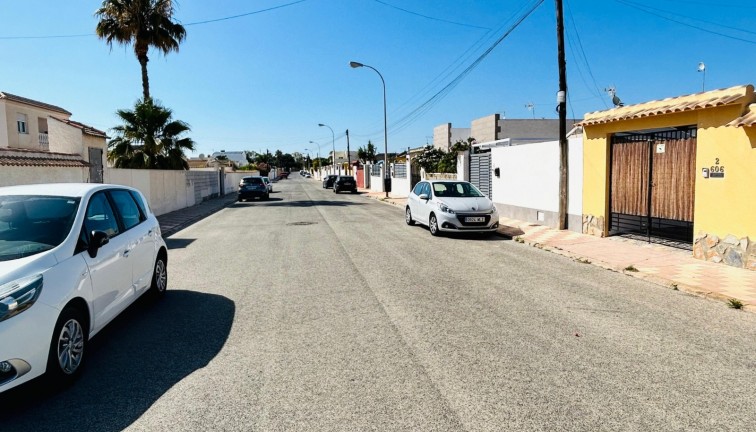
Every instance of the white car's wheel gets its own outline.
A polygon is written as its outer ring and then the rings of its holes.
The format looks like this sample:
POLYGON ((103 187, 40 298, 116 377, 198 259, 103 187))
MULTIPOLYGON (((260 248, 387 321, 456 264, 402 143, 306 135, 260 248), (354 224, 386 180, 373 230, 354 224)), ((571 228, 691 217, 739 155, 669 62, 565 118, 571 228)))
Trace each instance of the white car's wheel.
POLYGON ((441 231, 439 229, 438 222, 436 217, 435 214, 431 213, 429 220, 429 228, 431 235, 436 236, 437 236, 441 235, 441 231))
POLYGON ((79 375, 84 361, 88 336, 88 327, 86 323, 85 314, 76 307, 68 305, 61 313, 55 326, 50 346, 47 369, 48 377, 58 384, 69 384, 79 375))
POLYGON ((405 212, 405 221, 407 225, 411 225, 410 226, 415 224, 415 222, 412 217, 410 208, 411 207, 407 206, 405 212))
POLYGON ((167 263, 164 255, 160 254, 156 261, 150 290, 155 297, 160 298, 164 297, 167 289, 167 282, 168 278, 167 271, 167 263))

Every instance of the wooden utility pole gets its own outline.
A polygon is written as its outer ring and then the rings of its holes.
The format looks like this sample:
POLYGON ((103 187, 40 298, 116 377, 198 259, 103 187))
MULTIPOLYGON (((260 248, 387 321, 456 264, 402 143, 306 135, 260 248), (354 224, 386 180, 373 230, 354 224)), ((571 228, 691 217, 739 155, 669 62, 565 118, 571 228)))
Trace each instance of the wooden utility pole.
POLYGON ((568 211, 568 146, 566 126, 566 96, 567 92, 566 71, 566 65, 564 43, 564 35, 563 12, 562 0, 555 0, 556 6, 556 17, 558 48, 559 88, 557 100, 558 104, 557 108, 559 115, 559 133, 560 167, 558 229, 563 230, 567 228, 568 211))
POLYGON ((347 167, 347 172, 345 172, 349 175, 351 170, 351 166, 350 149, 349 136, 349 132, 347 128, 346 132, 347 144, 347 158, 348 162, 347 167))

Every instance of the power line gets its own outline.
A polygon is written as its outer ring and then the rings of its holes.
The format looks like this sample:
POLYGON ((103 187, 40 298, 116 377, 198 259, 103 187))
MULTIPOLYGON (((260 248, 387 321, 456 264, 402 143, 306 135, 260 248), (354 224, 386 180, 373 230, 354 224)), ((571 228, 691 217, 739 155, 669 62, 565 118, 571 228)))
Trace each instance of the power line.
MULTIPOLYGON (((182 24, 186 27, 189 26, 205 24, 234 19, 262 13, 298 4, 308 0, 298 0, 293 2, 292 2, 264 9, 254 11, 236 15, 213 19, 182 24)), ((45 39, 74 38, 96 36, 95 32, 85 34, 57 35, 27 36, 0 36, 0 40, 45 39)))
POLYGON ((272 7, 265 9, 255 11, 241 14, 214 19, 207 20, 195 22, 184 24, 184 26, 189 26, 196 25, 205 24, 228 20, 235 19, 248 16, 266 12, 290 6, 301 3, 308 0, 298 0, 293 2, 272 7))
POLYGON ((455 25, 486 30, 490 30, 490 28, 473 25, 452 21, 425 15, 402 8, 385 2, 380 0, 372 0, 378 3, 403 12, 414 15, 431 20, 447 23, 455 25))
MULTIPOLYGON (((753 44, 756 44, 756 41, 745 39, 711 30, 675 19, 663 15, 649 10, 650 7, 622 0, 615 0, 616 2, 633 8, 654 16, 673 22, 705 32, 740 41, 753 44)), ((708 24, 721 26, 724 27, 728 27, 722 25, 701 20, 697 20, 708 24)), ((735 30, 750 33, 752 32, 740 29, 730 28, 735 30)), ((693 19, 693 18, 682 16, 678 14, 673 14, 684 18, 693 19)), ((667 11, 663 11, 672 15, 673 13, 667 11)))
MULTIPOLYGON (((476 51, 483 47, 486 42, 502 32, 513 22, 516 17, 526 9, 524 4, 514 15, 508 18, 497 28, 486 33, 439 73, 416 93, 411 97, 392 109, 393 112, 400 112, 406 107, 422 100, 426 95, 430 93, 435 86, 446 81, 472 57, 476 51)), ((381 124, 380 130, 376 124, 371 133, 363 134, 353 134, 353 136, 362 138, 371 137, 383 132, 383 127, 381 124)))
MULTIPOLYGON (((565 1, 567 8, 567 14, 572 25, 576 39, 577 39, 577 45, 579 49, 586 67, 588 73, 591 79, 593 84, 596 91, 597 92, 593 94, 600 97, 601 92, 591 69, 590 64, 585 53, 577 27, 574 20, 574 14, 572 13, 569 1, 565 1)), ((609 108, 603 98, 602 98, 605 108, 609 108)), ((582 73, 578 67, 578 70, 583 79, 582 73)), ((573 49, 573 44, 570 44, 570 48, 573 49)), ((590 87, 586 82, 586 86, 590 89, 590 87)), ((568 37, 569 39, 569 32, 568 37)))
POLYGON ((468 75, 508 36, 529 16, 543 3, 543 0, 537 0, 530 9, 525 12, 511 27, 471 64, 456 77, 438 92, 417 108, 396 122, 393 132, 395 133, 400 131, 407 127, 415 121, 423 114, 427 112, 430 108, 441 100, 449 93, 468 75))

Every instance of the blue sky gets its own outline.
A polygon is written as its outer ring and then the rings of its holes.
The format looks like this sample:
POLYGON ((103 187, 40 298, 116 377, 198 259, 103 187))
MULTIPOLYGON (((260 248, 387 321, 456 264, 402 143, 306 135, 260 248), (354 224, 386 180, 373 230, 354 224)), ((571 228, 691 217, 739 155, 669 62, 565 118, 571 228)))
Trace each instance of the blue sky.
MULTIPOLYGON (((410 115, 481 56, 534 1, 530 0, 434 0, 307 0, 261 13, 204 24, 193 23, 249 13, 292 3, 297 0, 215 1, 180 1, 175 18, 187 27, 187 39, 178 52, 163 56, 153 52, 148 66, 153 97, 174 110, 174 116, 189 123, 198 149, 192 156, 219 150, 280 150, 291 153, 318 150, 309 141, 321 143, 321 156, 331 149, 331 132, 317 123, 329 124, 335 131, 337 151, 345 148, 344 130, 350 129, 352 150, 371 141, 383 150, 383 111, 381 79, 372 70, 349 68, 351 59, 370 65, 382 72, 387 88, 390 152, 418 146, 432 140, 433 126, 449 122, 455 127, 468 127, 473 119, 498 112, 507 118, 556 118, 557 69, 554 1, 545 1, 441 99, 416 115, 410 115), (535 110, 525 108, 532 101, 535 110)), ((696 71, 699 62, 706 62, 705 88, 709 90, 756 82, 756 5, 750 0, 573 0, 565 2, 569 117, 612 107, 604 88, 614 86, 626 105, 701 91, 703 74, 696 71)), ((117 124, 116 109, 132 107, 141 94, 140 70, 132 48, 110 47, 93 35, 100 1, 0 0, 0 90, 60 106, 72 112, 75 120, 106 130, 117 124)))

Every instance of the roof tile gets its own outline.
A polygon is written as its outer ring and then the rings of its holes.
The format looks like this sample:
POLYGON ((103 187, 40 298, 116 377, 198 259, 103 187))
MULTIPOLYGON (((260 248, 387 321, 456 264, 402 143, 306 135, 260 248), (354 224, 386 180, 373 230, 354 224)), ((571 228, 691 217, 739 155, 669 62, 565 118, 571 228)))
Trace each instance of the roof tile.
POLYGON ((49 110, 58 112, 64 114, 68 115, 72 115, 72 113, 60 107, 42 102, 15 95, 5 92, 0 92, 0 99, 4 99, 8 100, 49 110))
POLYGON ((754 88, 751 84, 694 94, 614 108, 609 110, 587 113, 580 125, 595 125, 659 115, 690 111, 698 109, 729 105, 737 103, 747 103, 755 101, 754 88))

